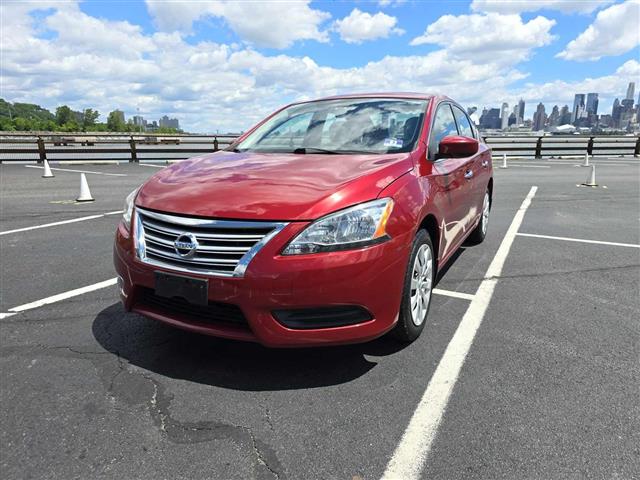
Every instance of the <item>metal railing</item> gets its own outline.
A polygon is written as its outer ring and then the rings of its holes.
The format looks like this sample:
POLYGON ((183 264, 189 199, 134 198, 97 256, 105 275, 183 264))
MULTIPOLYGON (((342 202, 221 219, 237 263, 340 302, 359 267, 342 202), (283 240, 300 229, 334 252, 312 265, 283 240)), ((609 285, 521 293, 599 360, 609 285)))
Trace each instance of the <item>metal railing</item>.
MULTIPOLYGON (((44 160, 57 161, 121 161, 138 162, 142 160, 181 160, 200 154, 215 152, 230 145, 238 135, 156 135, 134 134, 71 134, 49 133, 44 134, 14 133, 0 133, 0 162, 21 161, 35 161, 41 164, 44 160)), ((584 135, 514 136, 485 135, 484 140, 492 149, 495 156, 503 155, 535 158, 585 155, 600 156, 640 155, 640 136, 588 136, 584 135)))
POLYGON ((32 135, 25 133, 0 133, 0 162, 17 161, 35 161, 41 164, 44 160, 63 161, 121 161, 138 162, 142 160, 181 160, 200 154, 215 152, 230 145, 238 135, 155 135, 133 134, 52 134, 32 135))
POLYGON ((494 136, 488 135, 482 137, 491 148, 494 156, 514 156, 538 158, 546 157, 579 156, 587 154, 591 156, 601 156, 640 155, 640 135, 618 136, 558 135, 536 136, 494 136))

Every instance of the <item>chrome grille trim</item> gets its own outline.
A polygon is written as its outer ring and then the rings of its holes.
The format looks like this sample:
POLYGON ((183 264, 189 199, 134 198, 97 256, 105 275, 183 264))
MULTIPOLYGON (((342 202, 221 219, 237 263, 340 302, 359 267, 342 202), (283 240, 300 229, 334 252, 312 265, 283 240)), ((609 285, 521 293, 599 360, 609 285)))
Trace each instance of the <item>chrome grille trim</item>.
POLYGON ((182 272, 229 277, 242 277, 249 263, 262 247, 285 227, 287 223, 277 222, 220 220, 186 217, 170 214, 160 213, 136 207, 134 213, 134 236, 136 255, 138 259, 147 264, 182 272), (195 252, 191 258, 180 256, 174 249, 174 242, 178 237, 187 232, 193 234, 198 242, 195 252))

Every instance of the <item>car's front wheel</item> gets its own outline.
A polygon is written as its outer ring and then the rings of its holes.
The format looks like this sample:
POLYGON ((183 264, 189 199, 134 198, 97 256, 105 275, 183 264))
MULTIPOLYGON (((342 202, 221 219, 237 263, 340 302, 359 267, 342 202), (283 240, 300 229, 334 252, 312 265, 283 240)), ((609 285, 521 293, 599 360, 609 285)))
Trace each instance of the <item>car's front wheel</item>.
POLYGON ((401 341, 410 342, 416 339, 421 333, 425 325, 430 305, 435 271, 435 256, 432 241, 427 231, 419 230, 414 239, 410 257, 405 276, 403 293, 398 322, 393 331, 394 336, 401 341))

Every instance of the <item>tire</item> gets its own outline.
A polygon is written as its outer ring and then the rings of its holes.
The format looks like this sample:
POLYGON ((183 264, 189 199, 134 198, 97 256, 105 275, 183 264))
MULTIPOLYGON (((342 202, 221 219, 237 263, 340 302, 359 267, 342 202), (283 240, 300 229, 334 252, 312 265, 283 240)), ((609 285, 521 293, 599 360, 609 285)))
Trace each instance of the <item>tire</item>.
POLYGON ((487 230, 489 218, 491 203, 489 189, 484 194, 482 215, 478 224, 470 234, 467 239, 467 241, 473 244, 477 244, 482 243, 485 238, 487 230))
POLYGON ((398 322, 392 331, 392 335, 398 340, 408 343, 418 338, 425 326, 431 301, 433 286, 435 278, 435 255, 432 240, 426 230, 419 230, 414 239, 404 279, 404 284, 398 322), (421 295, 418 291, 420 286, 424 289, 421 295), (420 262, 420 258, 424 263, 424 268, 420 262))

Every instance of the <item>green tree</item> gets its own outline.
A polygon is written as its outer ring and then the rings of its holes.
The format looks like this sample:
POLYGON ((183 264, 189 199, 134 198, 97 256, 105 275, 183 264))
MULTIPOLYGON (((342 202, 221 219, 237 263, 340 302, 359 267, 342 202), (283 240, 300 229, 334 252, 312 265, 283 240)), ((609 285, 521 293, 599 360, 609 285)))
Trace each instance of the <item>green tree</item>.
POLYGON ((57 124, 61 126, 73 120, 74 116, 73 112, 69 106, 65 105, 56 108, 55 119, 57 124))
POLYGON ((82 130, 85 131, 89 128, 95 127, 96 122, 100 115, 98 111, 90 108, 86 108, 82 113, 82 130))
POLYGON ((114 131, 116 132, 125 131, 126 127, 124 117, 124 113, 119 110, 115 110, 110 112, 107 119, 107 127, 109 131, 114 131))

